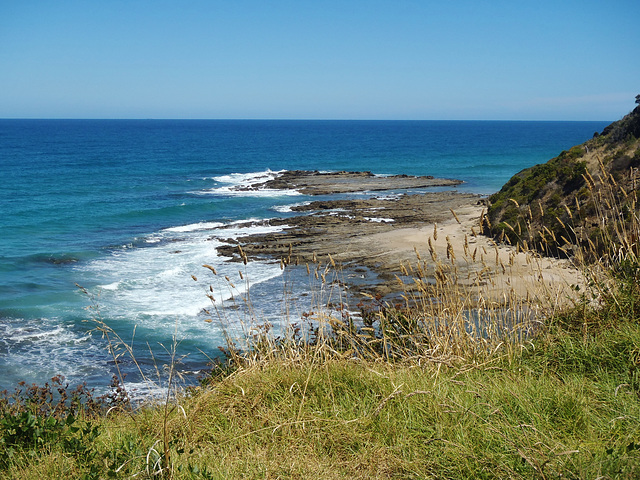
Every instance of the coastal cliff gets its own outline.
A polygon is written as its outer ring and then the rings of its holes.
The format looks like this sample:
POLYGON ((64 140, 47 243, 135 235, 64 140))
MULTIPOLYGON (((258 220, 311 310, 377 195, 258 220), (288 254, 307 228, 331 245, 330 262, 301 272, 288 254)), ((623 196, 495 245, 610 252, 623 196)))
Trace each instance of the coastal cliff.
POLYGON ((609 125, 600 133, 596 132, 592 139, 563 152, 546 163, 533 166, 516 174, 496 193, 489 197, 489 208, 483 222, 484 233, 499 239, 554 255, 564 255, 570 253, 574 245, 590 243, 600 251, 603 247, 614 216, 619 219, 630 208, 637 208, 627 197, 628 193, 637 189, 638 171, 640 164, 640 105, 622 119, 609 125), (606 189, 607 198, 602 197, 606 189))

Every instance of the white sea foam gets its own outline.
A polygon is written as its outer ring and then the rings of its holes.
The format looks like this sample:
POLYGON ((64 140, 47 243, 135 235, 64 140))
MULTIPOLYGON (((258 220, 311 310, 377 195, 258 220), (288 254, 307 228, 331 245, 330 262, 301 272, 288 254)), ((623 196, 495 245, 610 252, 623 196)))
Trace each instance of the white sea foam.
POLYGON ((369 217, 365 217, 365 221, 366 220, 370 222, 381 223, 390 223, 394 222, 394 219, 389 218, 369 217))
POLYGON ((143 380, 134 382, 130 381, 125 381, 124 386, 130 399, 135 403, 139 402, 143 402, 146 404, 151 404, 164 401, 167 397, 168 388, 161 383, 150 379, 146 381, 143 380))
POLYGON ((336 208, 336 209, 327 210, 327 215, 330 216, 337 216, 339 217, 351 219, 356 218, 352 215, 347 214, 348 210, 340 208, 336 208))
POLYGON ((121 281, 117 281, 106 285, 102 285, 101 288, 107 290, 117 290, 120 285, 121 281))
POLYGON ((202 230, 209 230, 223 226, 224 224, 220 222, 201 222, 199 223, 168 228, 163 230, 163 232, 190 232, 202 230))
MULTIPOLYGON (((227 239, 234 239, 246 235, 277 232, 286 227, 270 225, 262 219, 237 220, 227 224, 203 223, 167 228, 137 239, 132 248, 120 249, 92 261, 74 265, 75 276, 96 295, 101 319, 129 343, 133 343, 133 336, 135 331, 135 357, 147 374, 154 369, 149 365, 167 363, 166 349, 158 344, 170 346, 174 335, 180 344, 179 350, 190 355, 182 364, 196 369, 204 366, 206 358, 199 359, 201 351, 215 355, 218 346, 225 344, 222 324, 231 338, 242 338, 242 325, 260 321, 271 321, 275 324, 282 311, 277 292, 282 292, 280 264, 271 260, 253 260, 246 265, 218 255, 216 249, 227 239), (212 265, 218 271, 215 276, 204 264, 212 265), (155 243, 145 242, 149 238, 157 239, 155 243)), ((139 376, 136 365, 125 354, 119 367, 129 375, 124 382, 132 395, 138 397, 155 397, 161 391, 151 384, 146 384, 139 376)), ((102 378, 108 377, 113 369, 112 359, 103 350, 96 369, 100 370, 102 378)), ((82 375, 95 375, 90 364, 82 375)))
POLYGON ((247 197, 272 197, 295 196, 299 196, 302 194, 295 190, 273 189, 258 189, 248 190, 242 186, 234 185, 232 186, 223 186, 191 193, 198 195, 217 195, 224 196, 247 197))
POLYGON ((0 323, 0 354, 0 367, 3 373, 3 381, 5 385, 15 384, 19 381, 34 382, 41 384, 51 379, 54 375, 63 374, 71 384, 85 380, 88 375, 105 375, 109 358, 107 351, 87 333, 53 319, 30 320, 17 318, 7 323, 0 323))
POLYGON ((235 173, 213 177, 213 180, 222 183, 245 185, 250 185, 267 181, 275 178, 284 172, 284 170, 274 172, 268 169, 266 171, 245 173, 235 173))
POLYGON ((256 186, 273 179, 277 178, 283 171, 275 171, 267 170, 262 172, 240 173, 234 173, 226 175, 217 176, 212 178, 218 184, 212 188, 190 193, 198 195, 212 195, 233 196, 256 197, 267 197, 296 196, 301 194, 297 190, 257 188, 256 186))
POLYGON ((292 209, 296 207, 309 205, 312 202, 299 202, 297 203, 289 204, 276 206, 272 207, 272 211, 273 210, 280 213, 287 213, 292 212, 292 209))
POLYGON ((223 229, 219 229, 219 238, 224 238, 272 233, 279 232, 289 227, 285 225, 272 226, 267 223, 268 219, 262 220, 252 218, 247 220, 238 220, 230 223, 223 229))
POLYGON ((217 255, 216 248, 222 244, 222 239, 236 238, 240 236, 278 232, 285 227, 239 221, 228 224, 196 224, 165 229, 152 235, 162 240, 143 248, 135 248, 119 251, 78 268, 84 270, 89 278, 97 279, 102 289, 100 301, 102 314, 111 317, 124 319, 153 328, 172 330, 176 317, 189 324, 186 328, 203 324, 202 319, 195 319, 203 310, 212 306, 208 297, 210 284, 214 290, 213 295, 217 304, 232 296, 239 297, 246 293, 248 283, 239 277, 239 268, 244 270, 243 277, 248 278, 253 286, 282 275, 279 264, 271 261, 254 261, 246 266, 217 255), (213 265, 219 273, 215 277, 210 270, 203 268, 204 264, 213 265))

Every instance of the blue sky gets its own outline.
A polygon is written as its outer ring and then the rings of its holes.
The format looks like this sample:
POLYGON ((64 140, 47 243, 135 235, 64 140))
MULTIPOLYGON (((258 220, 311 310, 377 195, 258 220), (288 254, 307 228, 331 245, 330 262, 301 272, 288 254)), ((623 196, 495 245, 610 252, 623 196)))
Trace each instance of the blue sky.
POLYGON ((634 108, 634 96, 640 93, 640 0, 541 0, 537 1, 397 0, 381 1, 231 0, 221 1, 103 0, 0 0, 0 118, 231 118, 591 120, 616 120, 634 108))

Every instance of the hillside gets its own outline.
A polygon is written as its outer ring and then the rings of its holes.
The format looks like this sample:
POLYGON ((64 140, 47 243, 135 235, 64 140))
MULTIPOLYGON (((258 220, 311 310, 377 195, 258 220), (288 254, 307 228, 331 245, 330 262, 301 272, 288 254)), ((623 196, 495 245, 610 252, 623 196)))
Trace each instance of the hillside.
POLYGON ((618 218, 629 208, 637 208, 627 201, 625 193, 636 190, 640 163, 640 105, 622 119, 613 123, 585 143, 573 147, 544 164, 535 165, 516 174, 506 183, 500 191, 490 196, 488 212, 483 225, 485 234, 549 254, 558 255, 568 254, 576 243, 590 244, 600 251, 606 248, 607 239, 612 233, 607 230, 613 222, 607 222, 614 214, 618 218))

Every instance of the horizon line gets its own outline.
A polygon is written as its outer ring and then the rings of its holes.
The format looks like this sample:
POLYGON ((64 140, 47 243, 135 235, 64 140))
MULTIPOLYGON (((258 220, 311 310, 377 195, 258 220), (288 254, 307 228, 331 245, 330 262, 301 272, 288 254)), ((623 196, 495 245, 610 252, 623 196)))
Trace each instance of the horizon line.
POLYGON ((353 118, 349 119, 333 118, 211 118, 207 117, 197 118, 143 117, 122 118, 100 117, 0 117, 0 121, 11 120, 61 120, 84 121, 275 121, 295 121, 312 122, 316 121, 329 122, 407 122, 413 121, 418 122, 500 122, 612 122, 617 120, 607 119, 589 119, 583 120, 553 119, 406 119, 398 118, 392 119, 378 118, 367 119, 353 118))

